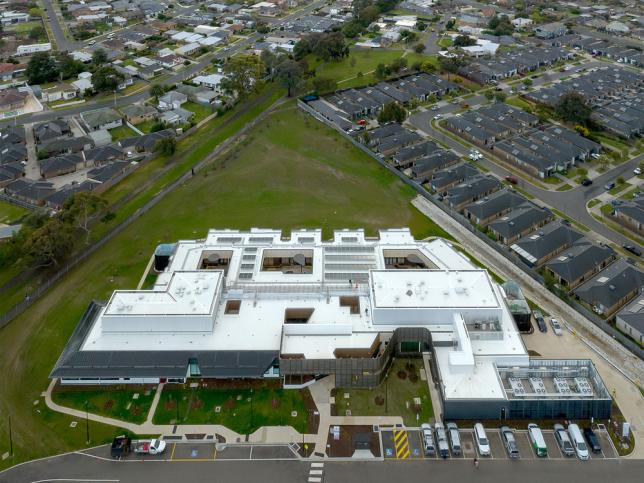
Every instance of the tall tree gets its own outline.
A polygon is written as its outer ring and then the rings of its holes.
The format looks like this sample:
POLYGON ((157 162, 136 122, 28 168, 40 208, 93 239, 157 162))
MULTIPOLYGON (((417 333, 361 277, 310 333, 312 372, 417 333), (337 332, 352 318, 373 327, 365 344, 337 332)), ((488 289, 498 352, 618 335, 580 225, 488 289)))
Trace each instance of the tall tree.
POLYGON ((108 92, 115 91, 124 78, 123 74, 117 71, 112 67, 99 67, 94 73, 92 77, 92 82, 94 89, 98 92, 108 92))
POLYGON ((166 90, 164 86, 160 84, 151 84, 150 90, 150 94, 154 97, 157 102, 158 98, 164 95, 166 90))
POLYGON ((555 107, 555 113, 565 121, 582 125, 587 125, 590 119, 591 109, 587 104, 584 97, 578 92, 574 91, 570 91, 562 95, 555 107))
POLYGON ((60 73, 62 79, 68 79, 75 76, 84 70, 85 66, 81 61, 76 60, 68 54, 64 53, 60 53, 58 57, 58 61, 60 73))
POLYGON ((31 57, 26 70, 26 75, 30 84, 39 84, 53 81, 57 79, 59 75, 59 69, 54 59, 46 52, 37 52, 31 57))
POLYGON ((105 50, 101 48, 95 49, 92 55, 92 63, 96 66, 101 66, 107 62, 108 58, 107 54, 105 50))
POLYGON ((402 123, 405 119, 407 115, 407 112, 403 106, 396 102, 392 102, 387 104, 386 104, 379 114, 378 117, 378 122, 382 123, 393 122, 402 123))
POLYGON ((297 61, 290 59, 285 59, 276 66, 276 75, 282 85, 288 89, 288 97, 292 96, 293 91, 297 90, 302 84, 304 72, 301 65, 297 61))
POLYGON ((89 227, 91 220, 103 211, 107 204, 105 200, 91 192, 81 192, 76 194, 65 202, 61 216, 64 223, 68 223, 86 233, 86 244, 89 243, 90 228, 89 227))
POLYGON ((245 97, 256 89, 260 78, 264 69, 260 58, 255 55, 238 55, 231 58, 224 66, 223 71, 225 76, 221 83, 223 91, 232 96, 245 97))
POLYGON ((66 257, 70 255, 74 245, 74 234, 71 226, 63 223, 56 218, 52 218, 46 224, 32 232, 26 241, 24 247, 24 252, 35 267, 45 267, 53 265, 58 266, 66 257))

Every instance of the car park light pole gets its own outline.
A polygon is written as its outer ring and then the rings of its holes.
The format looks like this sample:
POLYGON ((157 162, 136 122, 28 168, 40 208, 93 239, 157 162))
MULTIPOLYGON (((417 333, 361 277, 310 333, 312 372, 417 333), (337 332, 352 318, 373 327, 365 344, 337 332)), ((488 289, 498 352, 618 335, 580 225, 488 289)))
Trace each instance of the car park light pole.
POLYGON ((13 456, 13 448, 12 431, 11 418, 12 417, 8 416, 8 426, 9 432, 10 452, 10 456, 13 456))
POLYGON ((86 399, 85 403, 86 415, 86 443, 89 444, 90 442, 89 427, 88 408, 88 402, 86 399))

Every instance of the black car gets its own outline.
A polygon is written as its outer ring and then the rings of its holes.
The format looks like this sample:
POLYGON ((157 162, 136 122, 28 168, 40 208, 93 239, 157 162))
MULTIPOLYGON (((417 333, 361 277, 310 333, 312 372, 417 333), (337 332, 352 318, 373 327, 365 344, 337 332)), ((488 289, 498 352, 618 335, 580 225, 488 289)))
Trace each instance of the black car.
POLYGON ((584 436, 587 442, 590 449, 593 453, 601 453, 601 446, 599 442, 599 439, 592 429, 590 427, 583 429, 584 436))
POLYGON ((627 244, 623 245, 622 244, 622 248, 637 256, 641 256, 641 250, 635 246, 627 244))
POLYGON ((582 180, 581 184, 584 186, 589 186, 593 184, 592 180, 586 178, 582 180))
POLYGON ((543 317, 540 316, 536 318, 536 320, 537 324, 540 331, 540 332, 545 333, 547 332, 547 326, 543 317))

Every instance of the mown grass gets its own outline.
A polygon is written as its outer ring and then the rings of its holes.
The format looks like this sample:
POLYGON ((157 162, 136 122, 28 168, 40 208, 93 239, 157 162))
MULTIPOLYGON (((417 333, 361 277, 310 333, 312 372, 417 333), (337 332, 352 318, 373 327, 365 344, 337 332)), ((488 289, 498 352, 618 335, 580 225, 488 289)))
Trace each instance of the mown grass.
MULTIPOLYGON (((290 106, 262 121, 237 145, 210 166, 167 195, 157 204, 72 271, 24 313, 0 330, 0 371, 5 374, 0 395, 0 413, 12 415, 14 444, 16 457, 0 462, 0 468, 29 459, 85 446, 85 432, 68 426, 73 418, 46 410, 40 396, 48 383, 47 377, 87 305, 92 299, 105 300, 115 288, 135 288, 152 252, 159 243, 203 236, 210 227, 247 228, 257 226, 281 228, 287 232, 292 228, 321 227, 329 237, 333 229, 363 227, 373 236, 378 228, 409 226, 417 238, 446 234, 409 203, 415 193, 394 176, 327 127, 290 106)), ((226 125, 209 123, 193 137, 179 144, 185 156, 139 197, 119 210, 116 217, 121 219, 138 208, 157 191, 206 155, 220 142, 234 133, 246 120, 241 118, 226 125)), ((120 430, 91 422, 92 444, 110 440, 120 430)), ((142 182, 156 170, 149 168, 125 180, 125 191, 142 182)), ((0 454, 8 450, 7 418, 0 418, 0 454)), ((165 161, 161 159, 149 164, 163 167, 165 161)))
POLYGON ((5 201, 0 200, 0 224, 12 224, 19 220, 24 216, 29 213, 29 210, 5 201))

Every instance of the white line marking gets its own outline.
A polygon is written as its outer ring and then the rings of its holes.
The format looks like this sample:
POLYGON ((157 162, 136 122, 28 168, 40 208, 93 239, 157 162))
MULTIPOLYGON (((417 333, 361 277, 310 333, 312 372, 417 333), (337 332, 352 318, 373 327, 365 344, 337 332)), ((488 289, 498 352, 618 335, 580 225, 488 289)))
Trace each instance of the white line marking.
POLYGON ((321 483, 322 479, 319 477, 309 477, 308 480, 309 483, 321 483))
POLYGON ((37 480, 30 482, 33 483, 58 482, 118 482, 121 480, 115 479, 85 479, 63 478, 56 478, 54 479, 49 479, 37 480))
POLYGON ((312 476, 317 475, 321 475, 323 474, 323 470, 322 469, 318 469, 314 470, 312 469, 309 474, 312 476))
POLYGON ((313 462, 312 464, 311 462, 311 467, 314 468, 322 468, 324 465, 324 463, 318 462, 313 462))

